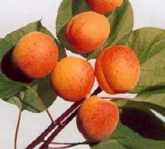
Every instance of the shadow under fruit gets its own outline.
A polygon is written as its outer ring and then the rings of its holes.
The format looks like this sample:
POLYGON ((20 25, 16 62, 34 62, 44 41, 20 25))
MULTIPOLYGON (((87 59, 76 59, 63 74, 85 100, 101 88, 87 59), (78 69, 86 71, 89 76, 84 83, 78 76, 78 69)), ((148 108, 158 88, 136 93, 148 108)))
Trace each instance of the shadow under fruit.
POLYGON ((21 82, 28 83, 32 82, 32 79, 23 73, 17 66, 13 64, 12 59, 12 50, 10 50, 3 58, 1 64, 1 69, 2 73, 3 73, 9 78, 12 80, 21 82))

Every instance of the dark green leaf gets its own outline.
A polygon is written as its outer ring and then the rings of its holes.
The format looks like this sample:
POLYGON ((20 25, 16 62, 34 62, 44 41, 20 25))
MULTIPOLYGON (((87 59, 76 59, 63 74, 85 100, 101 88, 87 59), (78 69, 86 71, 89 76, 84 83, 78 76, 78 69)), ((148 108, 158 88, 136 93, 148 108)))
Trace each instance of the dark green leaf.
POLYGON ((155 105, 142 102, 128 101, 130 102, 128 102, 122 106, 122 109, 120 117, 122 123, 126 125, 130 128, 137 132, 144 137, 147 138, 162 140, 165 140, 165 122, 157 116, 156 116, 154 112, 156 112, 160 114, 165 117, 165 109, 155 105))
POLYGON ((59 34, 64 34, 62 33, 63 31, 65 26, 71 18, 72 16, 72 1, 68 0, 63 0, 58 10, 58 12, 56 22, 56 33, 60 41, 62 42, 60 38, 62 36, 59 34))
POLYGON ((111 136, 111 138, 104 141, 90 148, 95 149, 111 149, 109 148, 116 149, 148 149, 146 148, 155 149, 164 149, 165 145, 165 141, 158 141, 150 139, 146 139, 138 135, 130 129, 125 126, 121 124, 120 124, 118 128, 115 133, 111 136))
POLYGON ((161 87, 159 88, 154 90, 150 89, 151 90, 145 90, 144 92, 140 92, 139 94, 135 99, 135 101, 140 101, 149 103, 157 105, 161 107, 165 108, 165 87, 161 87))
POLYGON ((129 1, 128 0, 124 0, 124 4, 119 8, 113 12, 111 13, 113 14, 108 15, 109 20, 111 24, 111 29, 112 31, 109 37, 109 38, 106 43, 106 46, 111 46, 109 45, 115 44, 123 38, 123 37, 131 32, 133 28, 134 19, 133 16, 133 10, 131 5, 129 1))
POLYGON ((21 101, 23 104, 23 108, 24 110, 28 110, 34 112, 40 112, 45 110, 46 108, 46 107, 43 102, 42 100, 37 93, 36 90, 33 89, 33 88, 29 88, 22 93, 23 95, 21 99, 21 101))
POLYGON ((10 50, 11 50, 13 46, 12 45, 11 43, 6 41, 5 39, 1 39, 0 42, 0 64, 2 60, 4 55, 10 50))
POLYGON ((40 97, 43 101, 46 106, 48 107, 55 101, 56 95, 52 87, 51 86, 49 77, 46 77, 46 78, 39 80, 38 80, 35 82, 34 83, 35 90, 36 90, 40 97))
POLYGON ((40 81, 38 85, 39 86, 37 91, 30 87, 30 86, 17 82, 10 80, 6 77, 4 75, 0 74, 0 98, 5 101, 16 105, 23 110, 28 110, 34 112, 41 112, 43 111, 52 104, 55 99, 56 96, 53 95, 52 90, 48 91, 46 91, 50 88, 47 88, 46 89, 45 91, 43 85, 47 85, 47 86, 45 87, 49 87, 45 80, 44 82, 40 81), (46 99, 42 101, 42 97, 49 97, 46 101, 46 99))
POLYGON ((11 97, 16 95, 21 91, 26 89, 26 86, 24 84, 10 80, 2 74, 0 74, 0 98, 1 98, 5 100, 11 97))

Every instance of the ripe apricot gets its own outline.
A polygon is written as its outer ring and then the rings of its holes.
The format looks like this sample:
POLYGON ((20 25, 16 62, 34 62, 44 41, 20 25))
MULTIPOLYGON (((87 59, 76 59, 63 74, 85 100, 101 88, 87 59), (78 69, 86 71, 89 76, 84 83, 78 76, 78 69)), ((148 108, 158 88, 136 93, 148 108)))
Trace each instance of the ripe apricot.
POLYGON ((41 78, 46 76, 52 71, 56 64, 58 59, 58 48, 54 40, 49 35, 39 32, 31 32, 22 37, 17 44, 14 50, 13 49, 12 57, 14 64, 28 76, 32 78, 41 78))
POLYGON ((88 141, 93 142, 98 142, 108 137, 113 133, 117 126, 119 121, 119 110, 116 104, 109 100, 104 100, 96 96, 92 96, 88 98, 82 103, 82 104, 78 113, 77 120, 77 125, 80 131, 88 141))
POLYGON ((66 57, 61 60, 56 66, 53 72, 52 71, 51 79, 52 85, 55 91, 62 97, 69 101, 79 101, 87 95, 90 91, 93 85, 94 81, 94 71, 91 65, 86 61, 80 58, 73 57, 69 56, 71 57, 66 57))
POLYGON ((105 13, 111 12, 116 9, 116 8, 121 6, 123 2, 123 0, 86 0, 87 4, 88 3, 92 10, 102 14, 107 14, 105 13))
POLYGON ((79 14, 73 17, 68 24, 66 29, 66 33, 65 33, 67 41, 68 41, 75 51, 83 54, 91 52, 95 49, 102 45, 106 40, 108 37, 110 33, 110 24, 107 18, 104 16, 95 12, 89 11, 87 11, 79 14))
POLYGON ((108 93, 121 93, 129 91, 133 89, 137 84, 139 79, 140 73, 140 66, 139 61, 134 51, 128 47, 123 45, 115 45, 115 46, 104 49, 102 53, 97 57, 95 69, 95 73, 98 81, 101 88, 108 93))

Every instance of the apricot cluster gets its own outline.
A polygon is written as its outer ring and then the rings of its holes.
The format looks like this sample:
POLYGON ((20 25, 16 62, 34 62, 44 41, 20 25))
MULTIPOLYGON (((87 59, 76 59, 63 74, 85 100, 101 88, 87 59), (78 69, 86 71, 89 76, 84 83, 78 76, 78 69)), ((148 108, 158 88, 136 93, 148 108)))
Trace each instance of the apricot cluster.
MULTIPOLYGON (((95 77, 96 76, 98 83, 102 90, 111 94, 128 92, 135 88, 139 80, 140 74, 140 63, 133 49, 130 48, 125 45, 116 45, 102 49, 96 60, 95 68, 93 68, 89 62, 85 59, 72 56, 67 56, 59 60, 59 49, 57 44, 51 36, 40 32, 31 32, 22 37, 19 41, 16 46, 11 52, 7 59, 12 57, 10 62, 7 66, 5 57, 2 68, 14 66, 14 68, 18 68, 22 72, 23 76, 26 76, 31 79, 39 79, 50 75, 50 82, 55 92, 66 100, 74 102, 83 101, 78 113, 77 120, 78 127, 86 139, 92 142, 98 142, 110 136, 116 128, 119 121, 119 109, 115 103, 110 100, 112 99, 106 100, 96 96, 91 96, 90 93, 94 83, 95 77)), ((82 12, 73 17, 66 26, 65 33, 64 35, 68 43, 73 49, 75 51, 82 54, 86 54, 104 46, 104 43, 110 35, 111 27, 108 19, 103 14, 112 11, 121 5, 123 1, 121 0, 87 0, 88 5, 89 4, 93 11, 82 12)), ((7 76, 11 76, 8 71, 5 71, 7 76)), ((14 80, 18 81, 18 77, 14 80)), ((16 69, 10 69, 14 71, 16 69)))

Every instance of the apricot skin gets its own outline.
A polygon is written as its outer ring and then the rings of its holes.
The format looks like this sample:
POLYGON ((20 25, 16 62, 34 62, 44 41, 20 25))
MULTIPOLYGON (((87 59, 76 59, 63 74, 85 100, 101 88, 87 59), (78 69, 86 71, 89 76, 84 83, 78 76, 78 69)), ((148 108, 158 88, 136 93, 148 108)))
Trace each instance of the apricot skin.
POLYGON ((122 45, 117 45, 110 48, 107 48, 103 50, 96 60, 95 73, 96 77, 101 88, 108 93, 112 94, 113 93, 123 93, 131 90, 135 88, 139 80, 140 74, 140 64, 138 59, 134 51, 126 46, 122 45))
POLYGON ((56 66, 54 70, 51 75, 51 82, 53 87, 57 94, 64 98, 65 100, 70 101, 79 101, 83 99, 90 91, 93 85, 94 81, 94 71, 91 65, 86 61, 80 58, 72 57, 71 56, 69 57, 63 58, 56 66))
POLYGON ((95 143, 100 141, 108 137, 113 133, 117 126, 119 121, 119 110, 116 104, 115 104, 109 100, 104 100, 96 96, 91 96, 84 101, 81 106, 77 117, 77 124, 78 128, 80 131, 89 142, 93 142, 95 143))
POLYGON ((108 37, 110 33, 110 24, 108 20, 105 16, 102 15, 91 11, 87 11, 79 14, 73 17, 69 22, 66 28, 65 36, 68 42, 75 51, 79 53, 84 54, 91 52, 102 45, 106 40, 108 37))
POLYGON ((28 76, 35 79, 42 78, 46 76, 52 71, 56 64, 58 59, 58 48, 56 44, 53 39, 50 36, 40 32, 32 32, 27 34, 23 37, 20 40, 13 51, 12 55, 13 63, 28 76))
POLYGON ((88 3, 92 10, 97 12, 98 13, 105 14, 111 12, 116 9, 116 8, 121 6, 123 2, 123 0, 86 0, 87 4, 88 3))

